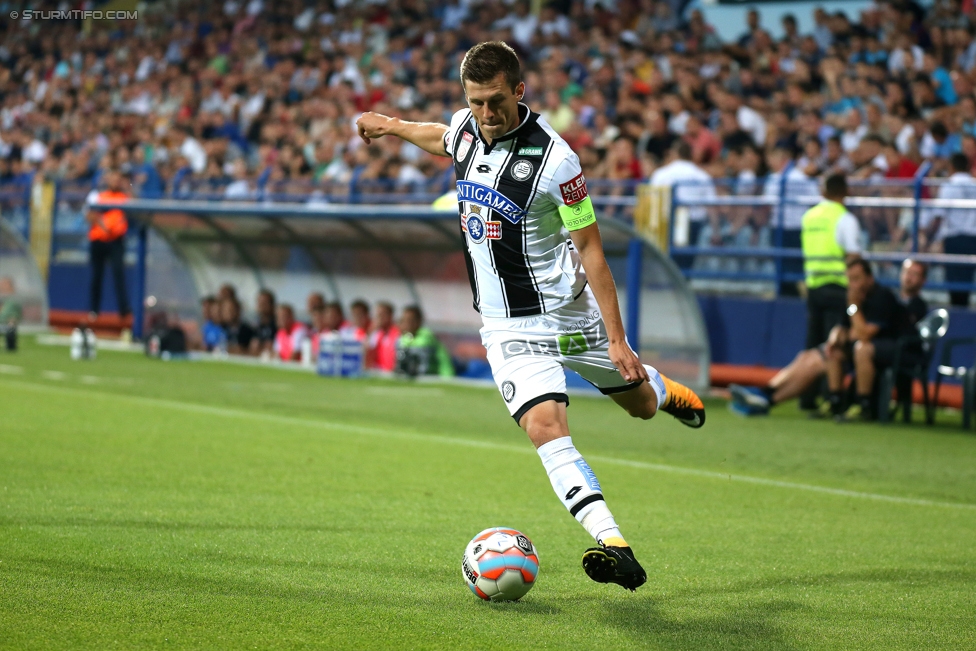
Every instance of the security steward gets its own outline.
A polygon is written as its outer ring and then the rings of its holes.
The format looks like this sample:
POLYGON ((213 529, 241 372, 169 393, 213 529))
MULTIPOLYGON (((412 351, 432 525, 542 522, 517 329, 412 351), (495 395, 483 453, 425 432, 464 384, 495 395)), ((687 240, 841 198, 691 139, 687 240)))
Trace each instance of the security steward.
POLYGON ((124 192, 125 182, 123 175, 113 169, 106 173, 106 190, 102 191, 92 190, 86 201, 88 207, 86 218, 89 224, 90 256, 90 310, 89 319, 94 321, 100 311, 103 274, 106 261, 111 265, 119 314, 123 319, 131 313, 129 305, 124 276, 125 236, 128 227, 126 217, 121 209, 97 210, 90 207, 95 203, 124 203, 130 196, 124 192))
POLYGON ((846 178, 843 174, 832 174, 825 180, 824 200, 809 209, 802 217, 801 237, 807 293, 808 323, 805 349, 813 349, 826 341, 832 329, 845 322, 847 303, 847 288, 846 263, 860 256, 860 227, 857 219, 846 208, 843 203, 848 193, 846 178))

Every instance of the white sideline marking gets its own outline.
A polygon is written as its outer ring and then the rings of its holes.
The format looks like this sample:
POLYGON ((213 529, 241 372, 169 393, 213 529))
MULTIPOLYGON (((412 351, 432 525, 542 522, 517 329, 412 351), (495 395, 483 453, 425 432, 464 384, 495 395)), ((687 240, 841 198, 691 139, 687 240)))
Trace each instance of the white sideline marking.
POLYGON ((67 379, 67 374, 59 371, 47 370, 41 372, 41 376, 47 379, 58 381, 62 381, 67 379))
MULTIPOLYGON (((524 454, 535 453, 531 448, 455 437, 408 432, 304 418, 292 417, 155 398, 143 397, 37 384, 21 381, 0 381, 0 384, 27 389, 127 401, 148 406, 167 408, 186 412, 253 420, 262 420, 281 424, 408 440, 465 446, 524 454)), ((743 475, 587 454, 589 460, 609 464, 667 473, 767 486, 906 505, 949 508, 976 511, 976 503, 949 502, 897 496, 843 489, 743 475)))
POLYGON ((24 369, 19 366, 0 364, 0 374, 19 375, 24 374, 24 369))

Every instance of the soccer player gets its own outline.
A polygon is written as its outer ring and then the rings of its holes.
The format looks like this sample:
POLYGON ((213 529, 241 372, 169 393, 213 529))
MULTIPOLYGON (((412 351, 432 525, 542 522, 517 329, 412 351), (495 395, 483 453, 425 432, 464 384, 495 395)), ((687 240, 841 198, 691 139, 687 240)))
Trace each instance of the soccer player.
POLYGON ((541 116, 521 102, 525 89, 516 52, 503 42, 483 42, 468 50, 459 72, 468 106, 454 114, 450 125, 408 122, 369 112, 358 118, 359 135, 367 144, 386 134, 402 138, 432 154, 453 157, 456 172, 460 229, 475 306, 483 318, 482 338, 496 383, 510 413, 534 444, 560 501, 600 545, 585 551, 581 564, 591 579, 635 590, 646 581, 646 574, 634 556, 605 501, 597 477, 573 445, 567 421, 568 400, 563 367, 574 370, 635 417, 649 420, 660 409, 691 427, 701 427, 706 419, 703 404, 695 393, 641 363, 626 341, 614 281, 604 256, 600 233, 577 155, 541 116))

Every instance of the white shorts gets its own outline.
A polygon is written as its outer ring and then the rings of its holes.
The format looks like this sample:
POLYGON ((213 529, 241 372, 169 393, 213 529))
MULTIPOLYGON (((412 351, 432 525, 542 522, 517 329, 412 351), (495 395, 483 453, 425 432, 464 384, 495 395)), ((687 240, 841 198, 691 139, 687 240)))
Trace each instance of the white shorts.
POLYGON ((595 298, 588 285, 573 302, 547 314, 517 318, 484 318, 481 335, 496 384, 512 416, 518 423, 523 415, 535 405, 550 400, 568 403, 564 367, 573 370, 605 394, 627 391, 639 385, 642 381, 628 382, 620 374, 608 357, 609 343, 605 326, 595 298))

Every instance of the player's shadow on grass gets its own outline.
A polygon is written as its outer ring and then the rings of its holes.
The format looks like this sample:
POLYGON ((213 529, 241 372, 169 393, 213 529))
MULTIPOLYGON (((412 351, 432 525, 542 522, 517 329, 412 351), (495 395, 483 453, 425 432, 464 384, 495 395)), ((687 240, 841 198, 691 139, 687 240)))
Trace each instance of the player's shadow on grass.
MULTIPOLYGON (((776 599, 732 609, 713 604, 712 609, 722 611, 696 616, 669 616, 651 601, 636 599, 606 603, 608 617, 612 625, 623 630, 637 642, 653 642, 656 648, 698 650, 707 649, 793 649, 794 645, 775 623, 780 614, 804 608, 801 604, 788 600, 776 599)), ((703 610, 709 608, 708 603, 702 605, 703 610)))
POLYGON ((976 585, 976 571, 960 569, 936 570, 909 568, 879 568, 860 571, 769 577, 723 585, 719 584, 691 587, 670 592, 660 598, 641 598, 640 592, 632 599, 608 601, 605 605, 609 620, 637 640, 651 640, 664 649, 791 649, 801 641, 790 638, 776 623, 780 617, 793 611, 822 609, 793 599, 785 593, 819 587, 830 589, 853 584, 910 585, 915 588, 923 586, 976 585), (773 599, 763 599, 759 596, 772 590, 780 591, 784 596, 773 599), (683 613, 691 610, 705 611, 710 614, 685 617, 683 613))
POLYGON ((957 583, 969 586, 976 585, 976 571, 959 569, 947 570, 938 570, 907 568, 877 568, 860 571, 839 572, 793 576, 784 575, 709 587, 699 587, 673 591, 671 597, 684 598, 691 597, 698 598, 706 595, 750 593, 773 589, 789 590, 798 588, 802 589, 819 586, 830 587, 840 585, 862 583, 889 584, 909 584, 913 586, 937 585, 941 586, 957 583))

